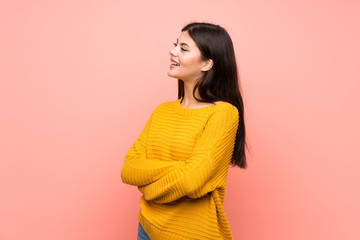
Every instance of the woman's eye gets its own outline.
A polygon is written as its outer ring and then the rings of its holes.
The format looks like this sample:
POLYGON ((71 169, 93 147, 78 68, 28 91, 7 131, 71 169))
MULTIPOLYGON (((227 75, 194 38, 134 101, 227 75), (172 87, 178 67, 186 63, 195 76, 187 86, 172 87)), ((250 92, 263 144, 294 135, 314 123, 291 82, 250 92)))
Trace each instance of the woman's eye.
MULTIPOLYGON (((183 51, 189 51, 187 49, 183 48, 180 49, 183 51)), ((179 44, 176 43, 173 43, 173 44, 175 47, 179 44)))

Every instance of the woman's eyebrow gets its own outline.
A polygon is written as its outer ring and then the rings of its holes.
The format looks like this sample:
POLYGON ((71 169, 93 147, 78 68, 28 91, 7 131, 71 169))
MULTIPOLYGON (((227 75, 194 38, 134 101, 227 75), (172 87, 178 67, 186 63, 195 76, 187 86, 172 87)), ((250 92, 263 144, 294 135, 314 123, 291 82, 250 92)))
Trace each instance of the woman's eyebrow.
POLYGON ((180 43, 181 46, 185 46, 184 45, 190 48, 190 46, 188 44, 184 43, 180 43))
MULTIPOLYGON (((180 43, 181 46, 185 46, 184 45, 190 48, 190 46, 186 43, 180 43)), ((177 38, 177 42, 178 44, 178 40, 177 38)))

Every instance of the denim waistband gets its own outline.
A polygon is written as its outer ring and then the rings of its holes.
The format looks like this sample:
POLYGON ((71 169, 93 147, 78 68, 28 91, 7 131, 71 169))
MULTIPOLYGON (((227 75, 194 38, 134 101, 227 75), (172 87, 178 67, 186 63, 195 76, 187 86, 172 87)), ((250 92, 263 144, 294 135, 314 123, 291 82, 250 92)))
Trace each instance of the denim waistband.
POLYGON ((138 232, 137 240, 151 240, 145 231, 139 221, 138 232))

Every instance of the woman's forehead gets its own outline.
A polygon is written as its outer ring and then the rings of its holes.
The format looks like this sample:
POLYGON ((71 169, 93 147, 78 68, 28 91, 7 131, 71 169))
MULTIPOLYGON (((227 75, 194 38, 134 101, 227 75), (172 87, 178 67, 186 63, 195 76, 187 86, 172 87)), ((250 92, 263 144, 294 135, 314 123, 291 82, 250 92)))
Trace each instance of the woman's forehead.
POLYGON ((177 40, 178 42, 178 44, 183 44, 181 43, 188 45, 190 47, 197 47, 195 42, 194 41, 188 33, 187 31, 182 31, 180 35, 177 40))

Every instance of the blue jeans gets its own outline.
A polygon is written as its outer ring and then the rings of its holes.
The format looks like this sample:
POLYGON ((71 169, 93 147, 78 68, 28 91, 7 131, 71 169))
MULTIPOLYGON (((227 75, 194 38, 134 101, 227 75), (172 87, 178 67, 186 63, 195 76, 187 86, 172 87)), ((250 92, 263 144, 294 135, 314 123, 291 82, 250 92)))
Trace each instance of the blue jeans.
POLYGON ((140 223, 139 221, 138 232, 137 240, 151 240, 147 234, 144 230, 141 224, 140 223))

